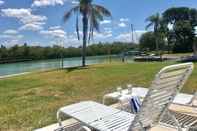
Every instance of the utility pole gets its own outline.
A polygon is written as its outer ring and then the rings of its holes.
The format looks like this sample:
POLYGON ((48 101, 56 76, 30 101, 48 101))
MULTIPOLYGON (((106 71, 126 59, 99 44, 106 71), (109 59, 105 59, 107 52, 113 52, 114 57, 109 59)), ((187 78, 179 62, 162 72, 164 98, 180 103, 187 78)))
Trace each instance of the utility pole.
POLYGON ((57 40, 58 44, 56 44, 60 46, 60 54, 61 52, 60 57, 60 68, 62 68, 63 70, 64 66, 64 58, 63 54, 64 48, 64 40, 61 38, 57 38, 57 40))
POLYGON ((131 34, 132 42, 130 43, 134 43, 134 33, 133 35, 134 31, 133 24, 131 24, 131 34))
POLYGON ((61 64, 62 70, 64 67, 64 59, 63 55, 64 47, 64 41, 62 40, 61 39, 62 43, 62 47, 61 60, 62 60, 61 64))

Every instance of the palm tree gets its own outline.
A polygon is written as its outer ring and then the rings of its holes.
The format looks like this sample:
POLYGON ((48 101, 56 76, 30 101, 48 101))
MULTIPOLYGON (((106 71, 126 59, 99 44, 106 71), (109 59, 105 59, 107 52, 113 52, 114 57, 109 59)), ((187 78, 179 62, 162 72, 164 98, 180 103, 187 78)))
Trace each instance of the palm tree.
POLYGON ((159 31, 162 25, 161 26, 162 22, 162 18, 161 18, 159 13, 155 13, 157 14, 151 16, 146 19, 146 21, 150 22, 149 23, 146 27, 146 29, 147 29, 153 26, 154 28, 154 33, 156 37, 156 50, 158 54, 159 51, 159 40, 158 42, 159 38, 158 40, 159 35, 159 31))
POLYGON ((103 17, 111 17, 111 13, 107 9, 102 6, 98 5, 92 3, 93 0, 79 0, 79 4, 74 7, 67 12, 66 12, 64 16, 64 20, 65 22, 70 18, 72 14, 76 14, 76 29, 78 40, 80 40, 79 29, 79 18, 80 14, 82 16, 83 34, 83 38, 82 55, 82 65, 83 67, 86 66, 86 50, 87 40, 93 38, 93 34, 94 30, 99 31, 99 22, 103 20, 103 17))

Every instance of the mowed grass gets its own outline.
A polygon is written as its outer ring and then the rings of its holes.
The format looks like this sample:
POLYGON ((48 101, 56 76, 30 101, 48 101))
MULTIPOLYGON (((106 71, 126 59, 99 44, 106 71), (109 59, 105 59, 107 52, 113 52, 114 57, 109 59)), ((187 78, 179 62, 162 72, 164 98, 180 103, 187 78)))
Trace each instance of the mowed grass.
MULTIPOLYGON (((116 90, 117 86, 124 86, 129 83, 140 86, 148 87, 153 79, 155 74, 163 67, 172 63, 161 63, 157 63, 135 63, 127 64, 117 63, 97 65, 93 65, 83 69, 82 68, 78 68, 59 70, 54 70, 43 72, 37 72, 21 76, 0 80, 0 130, 26 131, 45 126, 56 122, 56 115, 57 109, 63 106, 80 101, 87 100, 95 100, 101 103, 102 97, 105 93, 108 93, 116 90)), ((183 90, 183 92, 192 93, 197 87, 197 64, 195 64, 195 69, 192 75, 183 90)))

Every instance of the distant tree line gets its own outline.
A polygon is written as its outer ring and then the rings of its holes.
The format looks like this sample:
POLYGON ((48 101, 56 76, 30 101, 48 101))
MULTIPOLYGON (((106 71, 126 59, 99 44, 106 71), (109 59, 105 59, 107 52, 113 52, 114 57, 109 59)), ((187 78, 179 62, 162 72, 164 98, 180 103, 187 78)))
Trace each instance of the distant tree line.
POLYGON ((153 26, 154 30, 143 34, 140 40, 140 49, 143 50, 149 50, 154 51, 152 50, 159 51, 168 50, 168 52, 180 53, 187 52, 194 52, 194 54, 197 54, 197 39, 196 35, 197 19, 197 9, 185 7, 174 7, 168 9, 162 13, 162 16, 158 13, 147 18, 147 20, 150 23, 146 26, 148 27, 153 26))
MULTIPOLYGON (((7 48, 5 46, 1 45, 0 50, 0 63, 14 62, 21 61, 34 60, 51 59, 55 59, 65 57, 63 58, 75 57, 79 57, 81 56, 82 48, 80 47, 73 47, 63 48, 57 45, 55 45, 51 47, 33 46, 28 46, 25 42, 25 44, 21 46, 15 45, 13 47, 7 48)), ((138 45, 129 43, 115 42, 111 43, 101 43, 89 45, 87 48, 87 55, 89 56, 104 55, 115 54, 119 54, 125 51, 133 50, 137 48, 138 45)))

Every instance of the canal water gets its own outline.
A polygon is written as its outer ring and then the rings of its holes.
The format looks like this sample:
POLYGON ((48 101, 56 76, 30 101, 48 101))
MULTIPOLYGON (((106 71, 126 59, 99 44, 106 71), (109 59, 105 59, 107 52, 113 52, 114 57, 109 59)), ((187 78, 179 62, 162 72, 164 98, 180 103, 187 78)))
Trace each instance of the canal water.
MULTIPOLYGON (((61 67, 62 66, 61 61, 60 59, 55 59, 51 60, 44 60, 38 61, 22 62, 18 63, 4 64, 0 64, 0 75, 1 77, 4 76, 18 74, 27 72, 38 71, 46 70, 51 69, 56 69, 61 67)), ((92 57, 87 57, 87 62, 86 60, 87 65, 103 63, 111 61, 109 56, 90 56, 92 57)), ((80 66, 81 64, 81 57, 77 57, 73 58, 64 58, 63 63, 65 68, 68 67, 80 66)), ((112 57, 111 55, 111 60, 114 61, 121 61, 121 57, 119 56, 113 55, 112 57)), ((126 59, 130 60, 133 58, 128 58, 126 59)))

